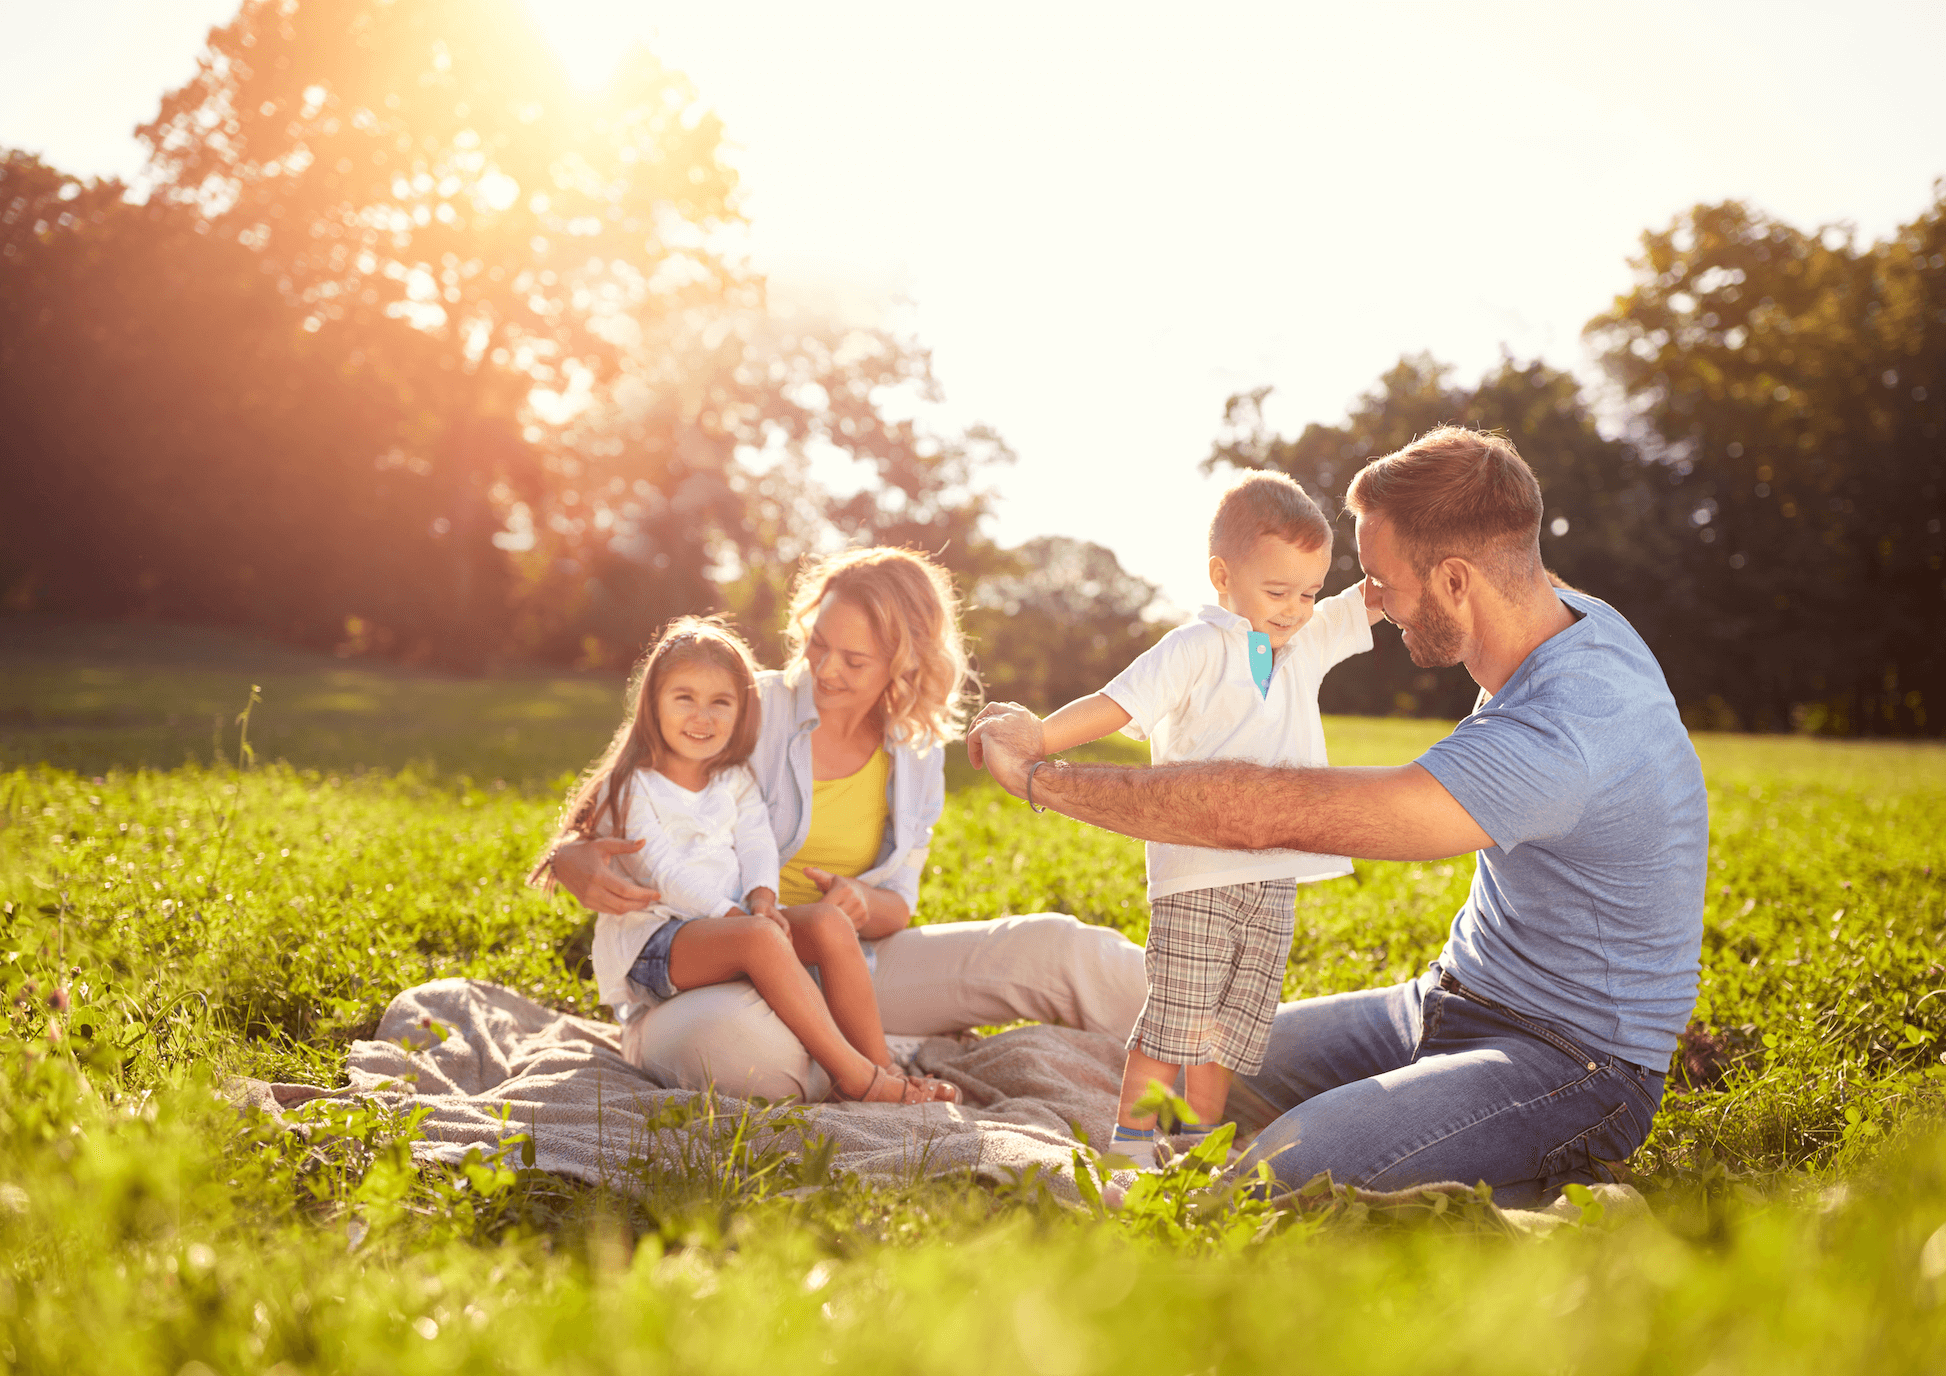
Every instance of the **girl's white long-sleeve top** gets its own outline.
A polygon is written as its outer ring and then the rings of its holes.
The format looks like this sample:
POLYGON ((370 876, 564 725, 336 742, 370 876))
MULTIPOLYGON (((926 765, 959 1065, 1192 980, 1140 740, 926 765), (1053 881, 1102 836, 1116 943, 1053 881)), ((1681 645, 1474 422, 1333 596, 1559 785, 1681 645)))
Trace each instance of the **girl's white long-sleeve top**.
POLYGON ((624 788, 625 820, 622 835, 645 842, 641 850, 622 858, 635 880, 660 891, 662 901, 647 910, 598 917, 592 954, 600 999, 624 1018, 628 1005, 640 999, 627 980, 628 970, 651 934, 672 918, 713 918, 742 905, 751 889, 778 889, 779 854, 763 794, 749 768, 741 765, 718 772, 701 791, 691 792, 651 769, 637 769, 624 788))

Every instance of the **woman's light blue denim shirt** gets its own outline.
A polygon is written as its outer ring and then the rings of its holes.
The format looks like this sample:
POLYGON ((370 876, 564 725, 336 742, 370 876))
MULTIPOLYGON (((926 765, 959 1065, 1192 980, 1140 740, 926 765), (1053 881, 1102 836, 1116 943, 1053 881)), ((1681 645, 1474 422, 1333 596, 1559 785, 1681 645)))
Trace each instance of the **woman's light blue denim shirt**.
MULTIPOLYGON (((758 740, 749 763, 763 791, 781 859, 787 862, 804 844, 811 822, 812 786, 811 734, 819 723, 811 675, 799 665, 793 684, 791 671, 764 670, 756 676, 762 716, 758 740)), ((861 882, 899 894, 916 914, 919 885, 944 797, 944 750, 936 743, 921 750, 888 738, 885 743, 891 762, 887 787, 888 825, 877 861, 858 877, 861 882)))

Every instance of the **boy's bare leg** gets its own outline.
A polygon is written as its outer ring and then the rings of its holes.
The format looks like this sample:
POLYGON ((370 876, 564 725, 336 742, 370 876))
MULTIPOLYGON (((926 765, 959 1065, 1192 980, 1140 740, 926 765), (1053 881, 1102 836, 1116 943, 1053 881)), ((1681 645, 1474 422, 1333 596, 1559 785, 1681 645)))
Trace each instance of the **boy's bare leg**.
POLYGON ((1234 1074, 1232 1070, 1214 1062, 1188 1066, 1185 1077, 1185 1097, 1201 1126, 1211 1128, 1222 1119, 1234 1074))
POLYGON ((830 1016, 853 1048, 878 1065, 891 1066, 891 1055, 887 1046, 870 973, 851 918, 833 904, 820 903, 784 908, 795 953, 804 966, 818 965, 825 1000, 830 1016))
POLYGON ((733 915, 685 923, 672 938, 669 955, 669 981, 681 990, 747 977, 760 995, 846 1097, 901 1103, 913 1087, 904 1077, 888 1073, 853 1046, 833 1020, 829 1006, 783 931, 767 917, 733 915))
POLYGON ((1156 1120, 1153 1113, 1136 1117, 1132 1111, 1133 1104, 1149 1089, 1152 1080, 1173 1088, 1181 1065, 1161 1061, 1148 1055, 1138 1047, 1128 1049, 1118 1108, 1117 1123, 1120 1127, 1144 1130, 1152 1128, 1156 1120))

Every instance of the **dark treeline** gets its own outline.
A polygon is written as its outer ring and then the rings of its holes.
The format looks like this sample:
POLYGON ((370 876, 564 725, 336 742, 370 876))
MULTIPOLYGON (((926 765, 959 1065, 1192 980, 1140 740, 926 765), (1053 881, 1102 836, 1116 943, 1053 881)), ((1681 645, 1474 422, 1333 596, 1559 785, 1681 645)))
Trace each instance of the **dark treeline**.
MULTIPOLYGON (((636 53, 598 98, 574 92, 516 0, 250 0, 211 37, 200 70, 139 133, 151 154, 142 192, 67 176, 24 153, 0 153, 0 602, 11 612, 223 623, 322 648, 466 668, 513 660, 618 665, 676 612, 725 608, 773 657, 783 592, 801 554, 853 540, 935 550, 961 579, 988 693, 1047 709, 1097 687, 1161 633, 1143 614, 1156 593, 1099 546, 1054 537, 1003 551, 984 535, 991 473, 1011 456, 993 433, 936 434, 898 416, 935 391, 927 354, 907 338, 782 313, 736 256, 739 203, 716 123, 681 76, 636 53), (858 462, 863 482, 840 498, 809 480, 811 459, 834 450, 858 462)), ((1647 242, 1632 291, 1592 325, 1627 423, 1606 436, 1573 376, 1511 361, 1469 389, 1429 359, 1405 359, 1340 424, 1267 435, 1254 396, 1234 399, 1210 464, 1282 467, 1334 502, 1359 463, 1447 420, 1505 429, 1547 487, 1549 563, 1567 580, 1614 601, 1643 628, 1698 725, 1937 734, 1945 723, 1940 434, 1946 406, 1946 202, 1880 244, 1793 229, 1733 205, 1701 208, 1647 242)), ((1347 664, 1325 686, 1330 710, 1457 715, 1473 697, 1463 672, 1420 673, 1387 634, 1378 653, 1347 664)))
MULTIPOLYGON (((1338 504, 1359 465, 1446 421, 1504 431, 1534 467, 1545 490, 1544 557, 1560 577, 1617 605, 1646 636, 1693 726, 1854 734, 1940 734, 1946 721, 1946 269, 1946 182, 1933 207, 1883 242, 1859 245, 1848 231, 1803 232, 1734 204, 1698 207, 1663 232, 1646 234, 1632 289, 1588 326, 1627 416, 1616 436, 1597 427, 1593 403, 1569 373, 1508 360, 1470 389, 1430 358, 1404 359, 1336 425, 1309 425, 1295 440, 1267 434, 1258 411, 1264 392, 1234 398, 1208 466, 1281 469, 1338 504)), ((1325 683, 1326 710, 1461 715, 1478 691, 1462 670, 1418 671, 1393 636, 1381 635, 1378 653, 1348 662, 1325 683)), ((1358 576, 1345 537, 1329 590, 1358 576)))
MULTIPOLYGON (((792 318, 768 308, 763 283, 732 258, 740 218, 716 123, 684 80, 638 52, 599 99, 576 94, 515 0, 247 0, 232 23, 211 33, 201 71, 139 133, 150 153, 147 195, 71 178, 18 151, 0 157, 0 588, 9 610, 234 624, 310 645, 462 667, 509 660, 624 663, 664 619, 684 611, 727 607, 772 654, 783 592, 802 553, 852 540, 904 544, 937 552, 969 584, 1031 572, 984 537, 984 473, 1010 455, 990 432, 939 436, 884 412, 886 396, 935 392, 925 351, 887 332, 792 318), (819 491, 804 475, 811 455, 836 449, 862 465, 866 480, 843 499, 819 491), (590 399, 546 422, 542 393, 590 399)), ((1075 544, 1072 558, 1114 558, 1075 544)))

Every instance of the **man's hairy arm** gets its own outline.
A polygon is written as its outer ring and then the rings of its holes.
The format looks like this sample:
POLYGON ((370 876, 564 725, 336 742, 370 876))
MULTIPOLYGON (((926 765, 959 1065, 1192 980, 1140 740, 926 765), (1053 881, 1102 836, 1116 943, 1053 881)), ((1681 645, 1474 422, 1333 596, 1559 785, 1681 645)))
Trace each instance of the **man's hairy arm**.
POLYGON ((1221 761, 1144 768, 1093 764, 1052 763, 1038 770, 1033 785, 1033 801, 1076 819, 1140 839, 1227 849, 1294 849, 1377 860, 1435 860, 1493 846, 1492 839, 1429 772, 1417 764, 1385 768, 1341 767, 1276 767, 1221 761))

